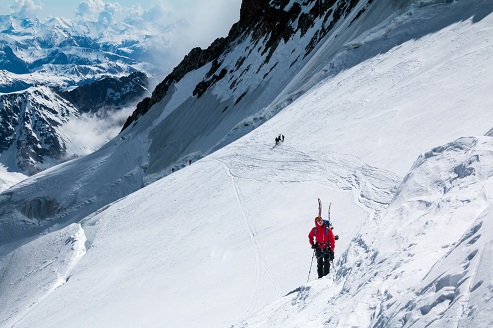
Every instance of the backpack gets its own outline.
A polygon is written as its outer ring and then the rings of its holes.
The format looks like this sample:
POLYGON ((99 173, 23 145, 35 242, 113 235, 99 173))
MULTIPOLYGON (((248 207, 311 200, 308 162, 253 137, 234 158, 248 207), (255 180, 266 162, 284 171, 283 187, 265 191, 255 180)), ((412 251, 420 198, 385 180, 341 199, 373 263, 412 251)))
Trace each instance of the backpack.
MULTIPOLYGON (((334 228, 328 220, 323 220, 326 228, 326 235, 330 234, 328 232, 329 226, 332 231, 334 228)), ((339 240, 339 236, 338 235, 334 235, 334 238, 335 240, 339 240)), ((318 226, 315 226, 314 234, 316 235, 318 226)))
MULTIPOLYGON (((331 223, 327 220, 323 220, 326 228, 326 235, 330 234, 328 232, 328 231, 330 224, 331 223)), ((314 233, 316 236, 317 232, 318 227, 316 225, 315 228, 314 233)), ((332 230, 332 227, 331 228, 332 230)))

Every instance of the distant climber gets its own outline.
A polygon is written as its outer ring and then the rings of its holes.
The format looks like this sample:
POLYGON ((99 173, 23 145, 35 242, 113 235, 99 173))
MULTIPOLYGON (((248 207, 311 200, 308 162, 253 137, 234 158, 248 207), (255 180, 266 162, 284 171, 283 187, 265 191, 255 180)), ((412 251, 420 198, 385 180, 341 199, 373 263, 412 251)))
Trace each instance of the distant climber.
POLYGON ((318 278, 325 276, 330 272, 330 262, 334 260, 335 241, 335 237, 332 230, 329 226, 328 221, 324 221, 319 215, 315 219, 315 226, 310 232, 308 236, 310 244, 315 251, 315 253, 317 260, 317 266, 318 278))
POLYGON ((276 137, 275 141, 276 145, 277 145, 282 142, 284 142, 284 135, 280 134, 276 137))

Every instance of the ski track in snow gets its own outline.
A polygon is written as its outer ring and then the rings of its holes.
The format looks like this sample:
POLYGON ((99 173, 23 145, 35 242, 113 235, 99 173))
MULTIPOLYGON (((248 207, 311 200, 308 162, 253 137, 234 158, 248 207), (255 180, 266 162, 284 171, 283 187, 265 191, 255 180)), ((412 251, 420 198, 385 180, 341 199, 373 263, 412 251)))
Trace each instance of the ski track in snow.
MULTIPOLYGON (((240 153, 256 154, 256 157, 248 156, 243 158, 239 156, 215 159, 225 167, 231 180, 237 201, 243 217, 245 229, 249 234, 255 253, 257 263, 256 270, 257 284, 248 306, 244 317, 252 312, 256 299, 261 287, 262 276, 265 271, 273 283, 279 296, 281 289, 273 276, 271 271, 262 257, 260 249, 251 220, 245 212, 237 183, 237 179, 267 183, 305 183, 317 185, 330 189, 352 191, 354 204, 366 213, 366 224, 379 225, 378 219, 393 198, 393 189, 401 179, 396 174, 367 166, 356 158, 342 154, 332 153, 326 157, 303 151, 294 146, 282 144, 274 147, 265 144, 263 148, 268 150, 265 151, 247 151, 243 148, 240 153), (251 176, 248 171, 241 170, 260 169, 265 171, 261 179, 251 176), (227 159, 231 161, 230 165, 239 171, 236 175, 226 163, 227 159), (236 160, 243 164, 235 165, 236 160), (299 179, 292 180, 293 176, 299 179)), ((374 250, 370 250, 361 237, 357 235, 352 242, 355 252, 366 258, 371 262, 374 261, 374 250)), ((343 255, 331 272, 334 281, 343 279, 347 274, 347 266, 343 255)))
POLYGON ((245 316, 249 314, 253 311, 255 303, 259 291, 261 287, 263 273, 265 272, 273 284, 276 291, 276 296, 279 297, 282 295, 280 286, 273 273, 264 259, 263 259, 260 246, 255 236, 256 234, 249 216, 245 212, 235 179, 226 163, 218 160, 225 168, 231 180, 236 199, 243 218, 245 228, 249 235, 254 251, 256 259, 256 286, 247 306, 244 315, 245 316))

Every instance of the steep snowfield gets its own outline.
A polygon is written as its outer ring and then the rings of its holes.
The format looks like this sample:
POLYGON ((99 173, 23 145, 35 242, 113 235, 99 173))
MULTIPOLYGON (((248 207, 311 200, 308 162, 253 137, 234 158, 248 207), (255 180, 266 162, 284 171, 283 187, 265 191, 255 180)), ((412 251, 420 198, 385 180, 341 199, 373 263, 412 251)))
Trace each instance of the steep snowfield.
POLYGON ((409 327, 490 327, 493 321, 487 313, 492 309, 491 271, 492 267, 491 209, 493 174, 492 170, 493 152, 493 140, 489 137, 463 138, 423 154, 416 162, 399 187, 393 200, 386 210, 365 223, 336 264, 336 273, 329 279, 323 279, 301 287, 235 327, 409 327))
POLYGON ((0 244, 0 327, 184 327, 334 327, 455 326, 486 327, 493 324, 487 316, 491 307, 491 193, 493 138, 480 136, 491 130, 493 99, 487 95, 493 86, 493 7, 488 1, 458 2, 414 8, 379 31, 369 31, 368 38, 350 46, 340 60, 354 60, 355 65, 338 72, 336 59, 320 72, 321 81, 259 128, 226 147, 120 200, 122 186, 135 186, 142 177, 140 147, 148 141, 138 133, 139 125, 101 149, 98 153, 44 172, 1 195, 0 221, 4 243, 0 244), (324 217, 329 201, 336 234, 341 236, 336 247, 335 269, 325 279, 307 281, 312 256, 307 237, 317 211, 317 197, 324 201, 324 217), (40 234, 15 221, 16 212, 5 212, 5 205, 34 193, 54 195, 26 205, 23 210, 32 214, 29 220, 43 227, 35 211, 60 206, 75 211, 77 207, 86 207, 59 227, 54 225, 40 234), (405 42, 389 49, 386 41, 404 35, 405 42), (90 181, 99 181, 92 192, 79 188, 90 181), (286 136, 285 142, 274 147, 274 139, 280 132, 286 136), (416 23, 431 26, 415 34, 416 23), (134 166, 133 175, 116 178, 134 166), (57 184, 48 183, 56 170, 57 184), (103 204, 117 201, 89 215, 103 204), (75 207, 69 200, 84 200, 75 207), (361 56, 370 48, 374 56, 361 56), (67 203, 52 203, 57 198, 67 203))
MULTIPOLYGON (((306 236, 316 210, 316 196, 323 195, 334 202, 334 216, 346 216, 351 219, 338 224, 338 232, 353 236, 368 214, 366 208, 354 201, 385 203, 391 200, 390 188, 398 182, 394 174, 366 166, 353 157, 336 154, 320 154, 294 148, 288 144, 273 148, 271 142, 254 139, 249 142, 232 146, 138 192, 86 219, 80 224, 86 235, 90 234, 87 253, 75 268, 69 281, 57 289, 49 289, 29 302, 36 305, 15 327, 86 326, 156 326, 181 327, 185 319, 189 327, 206 326, 211 327, 224 326, 258 310, 305 280, 310 257, 306 236)), ((37 289, 45 284, 36 284, 33 271, 18 271, 18 284, 9 285, 9 293, 2 293, 6 298, 26 284, 37 289)), ((63 238, 68 239, 77 225, 71 225, 63 238)), ((11 308, 2 308, 2 317, 9 317, 11 308)), ((350 240, 344 239, 339 246, 343 250, 350 240)), ((11 319, 3 324, 8 326, 17 322, 11 319)), ((7 259, 17 255, 14 251, 7 259)), ((28 244, 23 247, 40 247, 28 244)), ((47 274, 39 269, 40 275, 47 274)))

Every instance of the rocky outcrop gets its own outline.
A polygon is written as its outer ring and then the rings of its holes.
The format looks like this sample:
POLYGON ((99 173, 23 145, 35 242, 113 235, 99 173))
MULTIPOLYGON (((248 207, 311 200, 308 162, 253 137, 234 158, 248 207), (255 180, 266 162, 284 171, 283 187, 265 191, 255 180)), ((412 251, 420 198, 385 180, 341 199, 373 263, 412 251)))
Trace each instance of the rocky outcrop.
POLYGON ((229 37, 216 39, 211 46, 204 50, 200 48, 194 48, 186 55, 182 61, 162 82, 158 84, 153 92, 151 97, 146 98, 139 103, 136 109, 130 117, 126 121, 122 129, 123 130, 147 112, 151 107, 162 99, 163 99, 172 84, 179 81, 188 73, 203 66, 209 62, 219 57, 220 54, 223 53, 229 41, 229 37))
POLYGON ((54 93, 48 87, 32 87, 23 92, 0 95, 0 145, 1 163, 14 163, 21 172, 32 175, 50 166, 55 162, 59 162, 67 159, 66 145, 64 139, 59 130, 62 124, 79 116, 78 111, 68 102, 54 93))
POLYGON ((143 72, 135 72, 130 75, 119 78, 108 77, 98 81, 80 86, 70 91, 60 92, 61 96, 71 102, 80 112, 87 113, 95 113, 102 109, 119 109, 141 100, 144 96, 148 94, 148 78, 143 72))
POLYGON ((233 25, 226 38, 220 38, 214 41, 211 46, 204 50, 200 48, 193 48, 183 60, 155 89, 151 97, 144 99, 124 124, 122 131, 138 120, 138 118, 147 113, 153 105, 157 103, 165 97, 171 85, 178 82, 188 73, 212 62, 211 68, 202 81, 198 83, 192 96, 200 97, 204 92, 218 81, 225 77, 227 72, 221 66, 220 58, 243 39, 246 35, 251 35, 253 40, 259 40, 265 38, 261 55, 265 57, 264 61, 265 65, 270 61, 271 57, 281 42, 287 42, 298 32, 303 36, 314 24, 317 19, 323 18, 323 23, 320 29, 314 35, 305 50, 305 57, 314 49, 319 42, 333 27, 340 19, 345 18, 360 0, 354 0, 338 2, 334 0, 313 0, 297 1, 293 3, 289 0, 243 0, 240 10, 240 21, 233 25), (306 9, 302 11, 302 6, 306 9))

